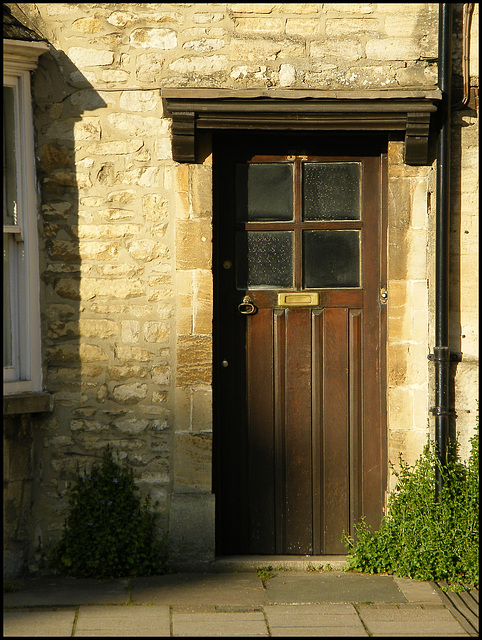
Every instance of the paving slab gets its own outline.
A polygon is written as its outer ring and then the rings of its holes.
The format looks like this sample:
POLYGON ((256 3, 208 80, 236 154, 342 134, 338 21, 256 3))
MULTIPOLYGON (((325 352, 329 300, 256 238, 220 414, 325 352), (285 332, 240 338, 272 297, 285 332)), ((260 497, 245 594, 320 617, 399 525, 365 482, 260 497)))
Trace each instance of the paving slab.
POLYGON ((266 600, 266 594, 261 580, 256 573, 243 572, 239 573, 173 574, 153 577, 131 579, 131 597, 133 603, 154 604, 184 604, 201 605, 206 604, 252 606, 265 604, 266 600))
POLYGON ((245 612, 223 612, 215 611, 213 612, 193 612, 189 613, 173 612, 172 617, 172 626, 173 636, 202 637, 218 636, 222 637, 233 636, 245 637, 254 636, 268 636, 269 634, 264 615, 262 611, 245 612))
POLYGON ((71 637, 76 614, 76 609, 72 608, 57 610, 50 610, 46 609, 40 610, 35 610, 23 609, 4 612, 3 621, 3 637, 71 637))
POLYGON ((266 582, 267 599, 269 604, 298 603, 317 603, 330 602, 334 603, 375 602, 382 602, 403 603, 408 601, 404 594, 391 576, 371 575, 341 572, 337 571, 318 573, 286 571, 288 572, 280 572, 266 582))
POLYGON ((366 636, 367 634, 355 608, 350 604, 306 604, 304 605, 266 605, 264 609, 271 635, 276 636, 297 635, 329 635, 366 636))
POLYGON ((24 581, 22 588, 15 592, 4 593, 4 607, 24 607, 56 605, 60 606, 90 604, 125 604, 129 603, 128 579, 102 580, 61 577, 51 578, 30 578, 24 581))
POLYGON ((438 636, 457 635, 468 636, 466 632, 449 611, 442 606, 419 605, 413 604, 396 606, 371 604, 358 604, 357 608, 365 626, 372 635, 438 636))
POLYGON ((105 606, 80 606, 75 629, 75 636, 123 636, 170 637, 170 612, 168 606, 127 605, 129 606, 109 605, 105 606))

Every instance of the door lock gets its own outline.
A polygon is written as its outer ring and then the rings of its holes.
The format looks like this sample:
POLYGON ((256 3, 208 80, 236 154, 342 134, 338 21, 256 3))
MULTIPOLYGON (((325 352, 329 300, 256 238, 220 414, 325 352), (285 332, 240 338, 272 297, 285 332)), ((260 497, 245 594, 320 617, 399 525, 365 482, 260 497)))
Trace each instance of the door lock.
POLYGON ((246 315, 252 315, 256 313, 257 309, 248 295, 245 295, 242 302, 238 306, 238 310, 241 314, 246 315))
POLYGON ((388 292, 386 288, 385 287, 380 289, 380 301, 382 304, 386 304, 388 299, 388 292))

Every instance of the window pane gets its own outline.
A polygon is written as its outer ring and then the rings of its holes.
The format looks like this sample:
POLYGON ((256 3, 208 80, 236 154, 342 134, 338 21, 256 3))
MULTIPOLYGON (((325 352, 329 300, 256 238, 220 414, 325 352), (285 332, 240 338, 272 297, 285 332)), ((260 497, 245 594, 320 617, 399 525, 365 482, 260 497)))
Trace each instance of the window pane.
POLYGON ((338 163, 304 163, 303 168, 303 214, 305 220, 360 220, 360 178, 361 172, 360 163, 354 162, 338 163))
POLYGON ((293 164, 279 163, 269 163, 255 164, 236 164, 236 203, 238 221, 288 221, 293 219, 293 164))
POLYGON ((236 276, 238 289, 273 288, 293 288, 293 243, 292 232, 260 231, 252 232, 238 232, 236 239, 236 276))
POLYGON ((4 255, 3 270, 3 355, 3 366, 12 366, 12 342, 11 319, 11 305, 10 282, 10 252, 9 247, 10 239, 9 234, 3 233, 3 251, 4 255))
POLYGON ((3 90, 3 189, 3 224, 12 225, 17 224, 17 199, 15 137, 15 102, 14 89, 11 87, 4 87, 3 90))
POLYGON ((328 230, 324 231, 303 231, 303 250, 304 288, 319 288, 356 287, 360 286, 360 261, 359 230, 328 230))

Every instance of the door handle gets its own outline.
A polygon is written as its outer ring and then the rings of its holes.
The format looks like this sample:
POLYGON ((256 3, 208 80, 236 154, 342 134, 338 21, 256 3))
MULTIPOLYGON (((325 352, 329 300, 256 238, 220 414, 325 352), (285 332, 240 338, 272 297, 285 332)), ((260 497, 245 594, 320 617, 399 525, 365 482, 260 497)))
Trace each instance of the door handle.
POLYGON ((256 313, 257 309, 248 295, 244 295, 242 302, 238 306, 238 310, 241 314, 246 315, 252 315, 256 313))

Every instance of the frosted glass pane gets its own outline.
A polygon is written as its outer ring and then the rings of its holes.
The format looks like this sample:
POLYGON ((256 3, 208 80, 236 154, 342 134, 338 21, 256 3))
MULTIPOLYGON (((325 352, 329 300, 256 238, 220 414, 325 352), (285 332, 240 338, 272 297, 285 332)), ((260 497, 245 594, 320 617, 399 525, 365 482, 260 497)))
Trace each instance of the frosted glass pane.
POLYGON ((303 214, 305 220, 360 220, 360 180, 361 170, 360 163, 354 162, 340 162, 338 163, 304 163, 303 168, 303 214))
POLYGON ((293 219, 293 165, 284 163, 255 163, 251 164, 236 164, 236 195, 237 221, 288 221, 293 219))
POLYGON ((355 287, 360 286, 360 261, 359 230, 327 230, 323 231, 303 231, 303 254, 304 288, 324 288, 355 287))
POLYGON ((236 239, 237 264, 236 272, 238 289, 293 288, 293 232, 259 231, 252 232, 238 232, 236 239))

